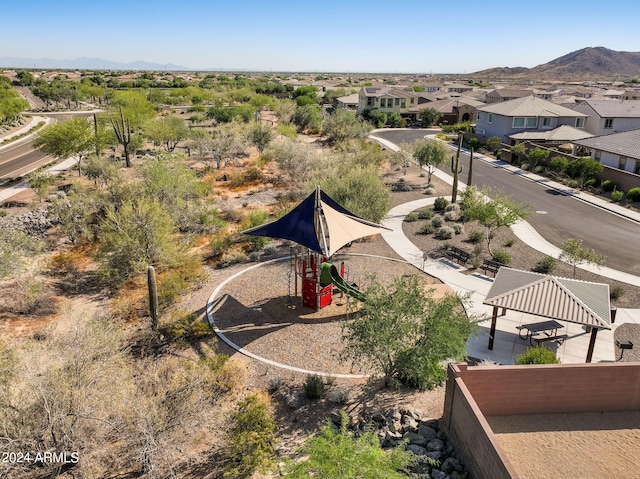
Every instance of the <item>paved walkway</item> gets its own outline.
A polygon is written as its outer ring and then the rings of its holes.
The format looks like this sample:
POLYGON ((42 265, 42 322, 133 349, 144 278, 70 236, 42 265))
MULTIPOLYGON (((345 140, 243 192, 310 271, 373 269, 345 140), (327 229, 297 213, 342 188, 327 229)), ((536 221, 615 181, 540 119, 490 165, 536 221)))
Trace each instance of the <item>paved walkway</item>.
MULTIPOLYGON (((467 353, 472 357, 491 360, 503 364, 513 364, 517 355, 525 352, 529 343, 519 339, 517 326, 541 320, 528 314, 511 311, 498 319, 493 351, 488 350, 488 332, 490 327, 492 308, 482 304, 493 282, 493 278, 477 273, 465 274, 466 269, 446 260, 435 260, 426 258, 423 252, 407 238, 402 229, 403 218, 410 212, 433 204, 436 198, 425 198, 396 206, 389 212, 383 223, 393 231, 381 234, 387 243, 403 258, 417 268, 449 285, 457 294, 468 298, 466 306, 468 313, 477 319, 482 332, 468 341, 467 353)), ((640 309, 618 309, 615 323, 612 330, 601 330, 598 334, 592 362, 616 361, 613 332, 620 324, 629 323, 640 324, 640 309)), ((562 363, 584 363, 590 335, 578 324, 566 323, 562 333, 570 336, 561 346, 555 345, 556 352, 562 363)), ((556 258, 561 250, 545 240, 527 222, 523 221, 511 228, 519 239, 540 252, 556 258)), ((640 287, 640 277, 607 268, 600 268, 584 265, 583 269, 640 287)), ((571 192, 571 196, 584 201, 595 202, 600 207, 627 216, 632 220, 640 222, 640 214, 625 209, 597 198, 584 199, 587 195, 571 192), (619 208, 624 212, 614 211, 619 208)), ((565 186, 523 171, 522 176, 532 181, 544 181, 546 186, 566 190, 565 186)), ((437 169, 435 176, 452 185, 452 177, 437 169)), ((392 149, 398 149, 394 143, 376 138, 392 149)))

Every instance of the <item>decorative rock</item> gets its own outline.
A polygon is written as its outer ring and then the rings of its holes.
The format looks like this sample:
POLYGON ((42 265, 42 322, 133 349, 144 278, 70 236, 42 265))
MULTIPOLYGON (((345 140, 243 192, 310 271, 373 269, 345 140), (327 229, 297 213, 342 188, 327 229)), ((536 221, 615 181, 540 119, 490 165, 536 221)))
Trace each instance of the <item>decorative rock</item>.
POLYGON ((433 469, 431 472, 431 479, 450 479, 450 476, 446 473, 442 471, 437 469, 433 469))
POLYGON ((441 459, 443 455, 441 451, 427 451, 426 456, 427 456, 435 460, 439 460, 441 459))
POLYGON ((395 421, 400 422, 402 418, 402 414, 399 411, 395 410, 392 414, 391 416, 394 422, 395 421))
POLYGON ((446 448, 442 440, 435 438, 437 439, 433 439, 427 443, 427 446, 426 446, 429 451, 442 451, 446 448))
POLYGON ((433 428, 424 424, 421 424, 418 429, 418 434, 419 434, 424 437, 427 441, 429 441, 435 438, 437 433, 433 428))
POLYGON ((386 422, 386 418, 383 414, 378 412, 378 413, 373 414, 372 419, 374 421, 377 423, 381 424, 385 424, 386 422))
POLYGON ((462 472, 463 468, 461 462, 457 458, 451 457, 447 457, 443 462, 440 467, 441 470, 448 473, 457 472, 462 472))
POLYGON ((406 446, 406 449, 413 453, 413 454, 418 456, 422 455, 426 455, 427 453, 426 449, 424 447, 414 444, 410 444, 406 446))
POLYGON ((402 434, 404 432, 401 423, 398 421, 394 421, 390 423, 388 427, 390 431, 395 432, 402 434))
POLYGON ((425 438, 418 434, 413 432, 408 432, 403 435, 403 439, 409 440, 409 444, 414 444, 418 445, 423 446, 427 444, 427 440, 425 438))
POLYGON ((406 430, 414 432, 417 431, 418 425, 417 421, 412 417, 407 415, 402 416, 402 425, 404 425, 406 429, 406 430))

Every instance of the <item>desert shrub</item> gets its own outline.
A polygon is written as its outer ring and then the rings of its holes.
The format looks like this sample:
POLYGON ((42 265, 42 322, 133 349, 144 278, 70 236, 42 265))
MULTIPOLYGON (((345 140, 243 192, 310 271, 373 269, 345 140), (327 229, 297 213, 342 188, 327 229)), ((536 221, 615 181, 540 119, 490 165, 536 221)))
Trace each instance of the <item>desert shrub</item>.
POLYGON ((11 291, 11 294, 3 294, 4 298, 0 303, 6 311, 16 314, 23 315, 42 316, 54 313, 56 310, 56 304, 52 291, 41 282, 30 278, 22 278, 7 285, 7 290, 11 291))
POLYGON ((595 187, 597 181, 595 178, 591 178, 584 183, 584 187, 595 187))
POLYGON ((350 393, 348 389, 340 388, 342 389, 337 389, 329 391, 327 395, 328 400, 334 404, 343 405, 349 402, 350 393))
POLYGON ((464 230, 464 227, 460 224, 453 224, 452 227, 456 235, 460 235, 463 234, 464 230))
POLYGON ((624 195, 624 192, 619 190, 615 190, 611 192, 611 201, 616 203, 621 201, 624 195))
POLYGON ((315 375, 308 375, 304 383, 303 387, 306 397, 310 399, 319 399, 323 397, 325 393, 325 385, 323 380, 321 376, 315 375))
POLYGON ((460 219, 460 215, 458 211, 452 210, 450 211, 446 211, 444 214, 444 219, 447 221, 454 222, 452 221, 457 221, 460 219))
POLYGON ((406 215, 404 219, 405 222, 414 222, 418 220, 418 215, 414 213, 410 213, 406 215))
POLYGON ((157 292, 158 296, 158 305, 161 310, 168 308, 174 303, 180 294, 187 290, 188 284, 187 279, 181 274, 182 272, 178 270, 170 270, 160 275, 158 282, 157 292))
POLYGON ((477 230, 473 230, 471 231, 470 231, 467 238, 470 243, 474 244, 478 244, 483 242, 484 241, 485 235, 483 231, 477 230))
POLYGON ((211 334, 212 330, 211 325, 207 321, 199 319, 196 313, 180 310, 171 313, 172 321, 160 327, 160 332, 167 338, 172 341, 197 339, 211 334))
POLYGON ((418 212, 418 219, 425 220, 429 220, 433 218, 435 213, 430 209, 425 209, 418 212))
POLYGON ((559 363, 555 353, 543 346, 538 346, 536 347, 528 348, 526 352, 516 357, 516 364, 520 365, 535 364, 555 364, 559 363))
POLYGON ((274 392, 278 390, 282 385, 282 379, 278 376, 274 376, 276 377, 271 377, 268 382, 268 391, 270 392, 274 392))
POLYGON ((623 295, 625 291, 623 287, 618 285, 610 288, 610 299, 612 300, 616 300, 620 299, 623 295))
POLYGON ((277 130, 278 134, 283 136, 287 138, 291 138, 293 139, 297 137, 297 130, 295 126, 290 124, 279 124, 277 128, 277 130))
POLYGON ((435 192, 435 188, 429 187, 427 187, 424 192, 425 195, 433 195, 435 192))
POLYGON ((511 256, 505 251, 501 250, 496 250, 493 255, 492 260, 501 264, 507 266, 510 264, 511 260, 511 256))
POLYGON ((231 418, 231 426, 228 436, 228 444, 226 453, 227 461, 225 468, 224 477, 238 479, 251 477, 255 471, 270 464, 270 459, 274 452, 276 424, 269 414, 267 400, 258 393, 254 393, 239 402, 231 418))
POLYGON ((435 228, 439 228, 443 226, 444 222, 444 220, 442 216, 434 216, 431 221, 431 223, 435 228))
POLYGON ((627 200, 633 202, 640 201, 640 187, 635 187, 630 189, 627 193, 627 200))
POLYGON ((433 210, 438 211, 443 211, 449 204, 448 200, 442 197, 439 197, 435 199, 433 210))
POLYGON ((436 238, 444 240, 449 239, 450 239, 454 236, 455 232, 453 228, 451 227, 445 226, 440 228, 439 228, 435 234, 436 238))
POLYGON ((428 235, 433 234, 435 231, 435 226, 431 223, 425 223, 421 228, 419 232, 419 234, 428 235))
POLYGON ((549 163, 550 168, 557 173, 564 173, 569 165, 569 161, 563 156, 554 156, 549 163))
POLYGON ((473 268, 475 269, 479 268, 483 261, 483 257, 484 249, 483 244, 479 243, 474 245, 470 260, 473 268))
POLYGON ((505 240, 504 246, 509 248, 513 246, 515 243, 515 239, 513 238, 511 238, 506 241, 505 240))
POLYGON ((610 192, 615 190, 617 186, 613 181, 609 180, 603 180, 601 184, 601 189, 606 192, 610 192))
POLYGON ((550 256, 546 256, 538 261, 532 269, 533 272, 544 274, 548 274, 552 273, 556 265, 556 259, 550 256))
POLYGON ((234 264, 241 263, 248 260, 247 255, 241 251, 231 250, 222 254, 219 264, 220 267, 223 268, 230 266, 234 264))

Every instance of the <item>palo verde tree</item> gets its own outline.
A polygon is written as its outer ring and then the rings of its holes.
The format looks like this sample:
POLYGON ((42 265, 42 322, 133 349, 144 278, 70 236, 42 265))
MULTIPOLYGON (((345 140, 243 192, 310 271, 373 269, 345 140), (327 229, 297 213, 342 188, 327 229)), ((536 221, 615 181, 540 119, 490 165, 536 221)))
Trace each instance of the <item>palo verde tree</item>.
POLYGON ((433 108, 427 108, 420 111, 419 115, 419 119, 421 120, 423 127, 429 127, 437 124, 441 117, 442 116, 440 112, 433 108))
POLYGON ((596 177, 601 174, 604 169, 604 165, 597 160, 587 157, 581 157, 569 162, 565 172, 572 178, 577 178, 581 189, 583 188, 587 179, 596 177))
POLYGON ((487 188, 480 191, 475 187, 471 186, 466 188, 462 194, 461 211, 462 217, 466 220, 475 220, 486 228, 487 249, 492 255, 491 242, 500 227, 509 227, 528 216, 528 206, 517 202, 513 200, 509 196, 505 196, 500 190, 487 188))
POLYGON ((47 154, 59 159, 65 159, 73 157, 77 157, 77 161, 79 176, 81 173, 81 161, 87 156, 95 150, 95 138, 93 125, 86 118, 72 118, 63 122, 54 123, 40 131, 34 142, 34 146, 47 154))
POLYGON ((166 117, 148 120, 143 127, 144 135, 157 147, 162 146, 166 152, 173 152, 180 141, 184 140, 188 137, 189 131, 183 119, 175 116, 164 116, 166 117))
POLYGON ((474 329, 458 297, 452 295, 440 300, 435 300, 417 276, 404 276, 396 279, 390 286, 385 286, 375 277, 370 278, 370 284, 365 290, 366 302, 352 320, 343 326, 343 340, 346 345, 342 356, 365 364, 376 373, 384 376, 387 385, 392 386, 401 384, 421 388, 432 388, 442 383, 446 374, 443 362, 451 358, 464 358, 466 341, 474 329))
POLYGON ((435 140, 420 139, 413 143, 411 147, 413 157, 421 167, 426 169, 427 173, 427 182, 431 182, 432 176, 436 169, 442 166, 447 160, 447 156, 448 150, 445 144, 441 141, 435 140))
POLYGON ((257 149, 259 153, 262 153, 275 137, 274 128, 261 122, 255 122, 250 126, 248 134, 249 140, 257 149))
POLYGON ((565 241, 562 245, 562 251, 559 256, 558 259, 567 263, 573 267, 573 278, 576 278, 576 270, 579 265, 584 264, 592 264, 599 267, 603 265, 605 260, 604 256, 596 253, 594 249, 586 248, 582 247, 582 239, 579 239, 572 238, 565 241))
POLYGON ((344 141, 356 139, 365 139, 373 127, 352 112, 343 108, 338 108, 335 112, 325 119, 322 125, 323 132, 326 136, 328 142, 333 144, 344 141))

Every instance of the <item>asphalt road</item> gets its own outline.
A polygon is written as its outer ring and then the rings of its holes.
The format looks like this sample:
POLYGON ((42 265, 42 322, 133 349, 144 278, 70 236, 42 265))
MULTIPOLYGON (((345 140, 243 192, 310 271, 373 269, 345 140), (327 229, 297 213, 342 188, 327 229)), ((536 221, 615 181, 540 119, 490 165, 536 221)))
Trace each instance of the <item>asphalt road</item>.
MULTIPOLYGON (((489 186, 498 188, 518 201, 529 205, 533 213, 526 219, 546 240, 558 247, 569 238, 578 238, 583 240, 583 246, 591 248, 606 257, 605 266, 618 270, 640 276, 640 224, 561 194, 544 186, 519 177, 515 174, 478 160, 474 159, 472 183, 478 187, 489 186)), ((390 130, 375 133, 375 135, 396 144, 409 143, 434 131, 424 130, 390 130)), ((464 168, 460 176, 461 181, 466 183, 468 171, 469 158, 467 154, 463 154, 460 159, 464 168)), ((443 171, 448 172, 449 168, 445 167, 443 171)))
POLYGON ((52 160, 52 158, 38 150, 34 150, 31 140, 24 140, 11 144, 0 151, 0 180, 12 179, 23 175, 52 160))

